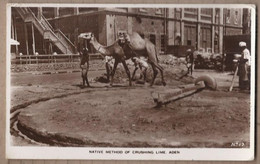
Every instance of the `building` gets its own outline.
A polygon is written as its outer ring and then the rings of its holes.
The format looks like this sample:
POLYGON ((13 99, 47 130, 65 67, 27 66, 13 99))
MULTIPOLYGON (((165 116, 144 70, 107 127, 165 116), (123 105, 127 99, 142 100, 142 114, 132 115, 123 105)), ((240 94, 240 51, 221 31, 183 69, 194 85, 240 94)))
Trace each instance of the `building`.
POLYGON ((211 51, 217 53, 223 53, 223 35, 239 35, 245 33, 250 33, 250 13, 249 9, 237 8, 90 8, 62 8, 64 7, 56 8, 48 7, 34 8, 22 7, 24 8, 12 7, 12 38, 21 42, 20 46, 16 46, 16 52, 21 52, 24 54, 35 54, 35 52, 42 54, 52 53, 54 51, 60 53, 76 53, 76 49, 78 42, 77 36, 81 33, 86 32, 93 32, 101 44, 106 45, 110 45, 116 40, 119 33, 128 33, 137 32, 143 37, 149 38, 156 46, 161 53, 165 53, 167 46, 176 45, 190 45, 195 47, 195 49, 202 49, 206 51, 211 51))

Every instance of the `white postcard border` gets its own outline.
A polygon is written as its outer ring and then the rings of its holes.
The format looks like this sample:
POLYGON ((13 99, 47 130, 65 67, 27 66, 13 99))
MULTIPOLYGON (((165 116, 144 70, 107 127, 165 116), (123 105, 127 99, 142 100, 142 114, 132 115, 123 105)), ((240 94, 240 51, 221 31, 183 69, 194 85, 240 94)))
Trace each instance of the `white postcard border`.
POLYGON ((176 4, 73 4, 35 3, 16 3, 12 4, 7 4, 7 27, 6 63, 7 67, 6 76, 6 85, 7 83, 6 91, 7 95, 6 96, 7 103, 6 108, 6 157, 9 159, 74 159, 109 160, 199 160, 206 161, 210 160, 221 161, 245 161, 254 160, 255 146, 255 88, 251 87, 251 93, 250 97, 251 101, 250 108, 250 148, 123 148, 91 147, 87 148, 77 147, 45 147, 13 146, 11 144, 10 121, 11 93, 10 95, 11 86, 10 67, 11 69, 10 43, 10 38, 7 36, 11 36, 11 7, 37 7, 92 7, 141 7, 148 8, 159 7, 174 8, 179 7, 202 8, 212 8, 212 5, 216 8, 222 7, 237 8, 250 8, 252 12, 251 13, 251 54, 253 61, 251 67, 251 86, 256 86, 255 85, 255 71, 256 73, 255 48, 256 44, 255 39, 256 16, 255 5, 250 4, 176 4), (135 151, 149 151, 153 153, 136 154, 135 151), (160 154, 163 150, 167 154, 160 154), (173 154, 169 154, 170 151, 174 152, 173 154), (90 153, 90 151, 95 151, 95 153, 90 153), (107 151, 113 152, 115 153, 107 153, 107 151))

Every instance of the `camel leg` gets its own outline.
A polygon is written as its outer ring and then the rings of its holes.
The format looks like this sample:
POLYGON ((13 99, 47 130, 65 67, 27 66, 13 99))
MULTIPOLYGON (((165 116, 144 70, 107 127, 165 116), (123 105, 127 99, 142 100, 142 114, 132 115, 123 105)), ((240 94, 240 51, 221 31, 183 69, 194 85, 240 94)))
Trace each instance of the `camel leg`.
POLYGON ((86 74, 85 80, 88 87, 90 87, 90 85, 86 74))
POLYGON ((124 67, 126 72, 129 79, 129 86, 132 86, 132 83, 131 79, 130 72, 126 64, 125 60, 122 60, 122 63, 124 67))
POLYGON ((135 68, 132 75, 132 80, 134 80, 135 74, 138 69, 138 67, 135 67, 135 68))
POLYGON ((193 64, 191 64, 191 68, 190 72, 191 70, 191 76, 193 72, 193 64))
POLYGON ((84 69, 82 69, 82 76, 81 74, 83 82, 83 87, 85 87, 85 82, 84 69))
POLYGON ((118 64, 118 60, 115 60, 114 67, 111 73, 110 87, 111 85, 112 87, 113 83, 114 75, 118 64))
POLYGON ((158 73, 158 72, 155 65, 153 63, 152 65, 153 73, 153 77, 152 81, 150 85, 151 87, 153 85, 156 77, 158 73))
POLYGON ((165 79, 164 81, 163 68, 159 65, 157 64, 159 63, 153 63, 156 68, 158 68, 161 74, 162 82, 162 83, 165 87, 166 84, 165 79))
POLYGON ((107 76, 107 80, 109 83, 110 78, 109 78, 111 70, 109 64, 108 63, 104 64, 106 65, 106 70, 107 76))
POLYGON ((84 88, 85 86, 85 81, 84 77, 82 77, 83 85, 84 88))

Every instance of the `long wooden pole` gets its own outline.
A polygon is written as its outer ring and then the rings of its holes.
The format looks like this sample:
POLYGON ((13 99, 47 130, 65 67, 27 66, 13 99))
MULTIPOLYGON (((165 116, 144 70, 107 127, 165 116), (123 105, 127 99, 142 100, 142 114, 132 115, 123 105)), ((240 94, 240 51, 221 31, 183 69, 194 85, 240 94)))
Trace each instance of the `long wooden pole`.
POLYGON ((25 34, 26 46, 26 55, 29 55, 29 51, 28 42, 28 37, 27 26, 25 22, 24 27, 25 34))
POLYGON ((229 89, 230 93, 232 91, 234 84, 235 78, 238 72, 238 66, 237 64, 235 72, 232 79, 231 85, 229 89))
POLYGON ((31 23, 32 31, 32 42, 33 40, 32 46, 33 50, 33 54, 35 54, 35 40, 34 31, 34 27, 33 23, 31 23))

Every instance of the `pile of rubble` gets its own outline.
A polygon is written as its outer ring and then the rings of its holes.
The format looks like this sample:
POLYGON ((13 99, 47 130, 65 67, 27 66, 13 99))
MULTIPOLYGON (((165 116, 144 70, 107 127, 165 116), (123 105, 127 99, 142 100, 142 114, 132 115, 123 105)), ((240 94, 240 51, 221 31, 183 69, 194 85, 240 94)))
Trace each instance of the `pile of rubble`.
POLYGON ((175 56, 171 55, 167 55, 162 62, 165 64, 169 65, 173 65, 173 66, 177 65, 181 65, 182 64, 186 65, 187 61, 186 63, 186 58, 184 57, 179 57, 179 58, 175 56))

